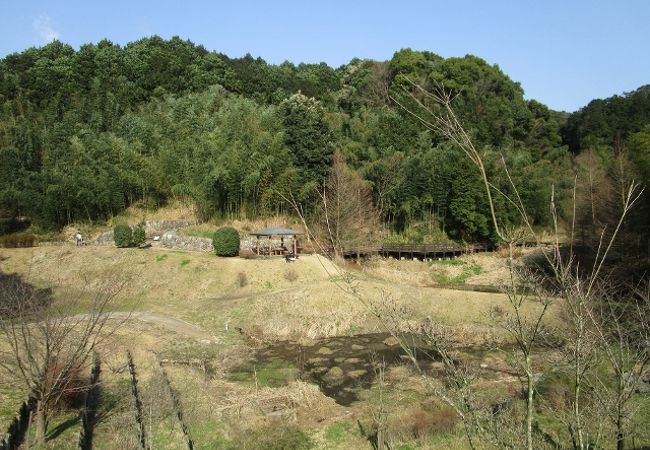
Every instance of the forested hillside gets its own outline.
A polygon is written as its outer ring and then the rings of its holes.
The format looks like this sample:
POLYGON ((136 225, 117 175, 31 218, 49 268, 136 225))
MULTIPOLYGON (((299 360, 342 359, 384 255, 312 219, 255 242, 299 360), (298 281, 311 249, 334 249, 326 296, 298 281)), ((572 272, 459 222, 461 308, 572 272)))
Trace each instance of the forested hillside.
MULTIPOLYGON (((222 216, 256 217, 291 211, 278 193, 290 192, 309 207, 316 188, 326 178, 335 149, 340 151, 349 165, 371 184, 376 205, 384 222, 397 232, 419 222, 441 229, 454 239, 477 240, 493 239, 483 189, 474 167, 438 136, 431 134, 391 99, 402 95, 407 77, 427 88, 439 84, 456 94, 456 110, 484 154, 496 186, 507 191, 509 183, 501 167, 504 158, 536 225, 549 225, 548 202, 553 185, 560 202, 569 197, 574 174, 570 148, 575 153, 594 142, 610 148, 619 130, 634 151, 633 160, 646 163, 641 173, 649 179, 648 152, 650 137, 647 87, 625 97, 596 102, 568 118, 533 100, 524 100, 522 88, 499 69, 474 56, 446 59, 432 53, 402 49, 386 62, 357 59, 336 69, 323 64, 269 64, 253 57, 231 58, 177 38, 166 40, 154 36, 121 47, 107 41, 82 46, 78 51, 58 41, 0 59, 0 217, 26 217, 43 228, 56 228, 75 221, 96 221, 112 216, 135 202, 159 205, 175 197, 193 200, 203 218, 222 216), (611 114, 619 114, 620 121, 610 121, 611 114)), ((503 222, 514 222, 518 216, 509 204, 501 202, 503 222)))
MULTIPOLYGON (((592 247, 597 247, 601 233, 613 231, 615 219, 621 210, 622 193, 633 181, 639 183, 639 190, 645 189, 627 220, 622 225, 622 234, 619 240, 620 253, 629 261, 636 257, 647 257, 650 253, 650 196, 646 188, 650 184, 650 85, 645 85, 632 92, 603 99, 596 99, 569 117, 561 131, 564 141, 575 156, 575 166, 580 182, 577 191, 579 209, 577 219, 580 240, 592 247)), ((641 272, 647 267, 641 264, 641 272)))

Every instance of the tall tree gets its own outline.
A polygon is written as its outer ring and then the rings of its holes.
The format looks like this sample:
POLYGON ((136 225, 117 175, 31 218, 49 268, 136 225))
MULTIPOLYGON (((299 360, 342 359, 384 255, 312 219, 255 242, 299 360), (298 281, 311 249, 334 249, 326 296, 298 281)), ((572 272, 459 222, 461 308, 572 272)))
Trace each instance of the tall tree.
POLYGON ((305 184, 319 184, 325 179, 334 151, 333 145, 331 141, 331 132, 325 117, 325 108, 316 100, 299 93, 293 95, 281 103, 278 111, 285 130, 285 143, 293 155, 294 163, 301 173, 301 181, 305 184))
POLYGON ((340 152, 336 151, 334 155, 329 176, 320 194, 320 200, 316 214, 316 231, 320 236, 323 243, 332 249, 336 257, 342 257, 344 249, 367 245, 371 244, 378 240, 380 231, 379 222, 379 214, 373 204, 372 197, 372 191, 369 183, 364 180, 354 171, 347 166, 340 152))

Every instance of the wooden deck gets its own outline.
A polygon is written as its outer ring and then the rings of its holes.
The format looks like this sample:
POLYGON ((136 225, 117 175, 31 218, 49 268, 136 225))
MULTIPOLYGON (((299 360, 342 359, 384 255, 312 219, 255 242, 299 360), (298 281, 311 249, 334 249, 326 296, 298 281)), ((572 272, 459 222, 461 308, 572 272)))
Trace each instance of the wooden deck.
POLYGON ((463 254, 490 251, 494 248, 488 244, 449 245, 433 244, 385 244, 378 246, 365 246, 343 249, 343 256, 346 258, 365 258, 376 255, 386 257, 416 259, 443 258, 459 256, 463 254))

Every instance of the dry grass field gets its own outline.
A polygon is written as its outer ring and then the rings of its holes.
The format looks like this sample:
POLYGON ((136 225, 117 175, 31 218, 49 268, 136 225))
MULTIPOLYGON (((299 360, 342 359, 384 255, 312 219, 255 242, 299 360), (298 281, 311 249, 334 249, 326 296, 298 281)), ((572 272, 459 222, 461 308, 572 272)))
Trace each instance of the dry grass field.
MULTIPOLYGON (((66 244, 25 249, 1 249, 0 267, 3 273, 18 273, 35 286, 54 288, 54 301, 65 305, 66 299, 109 282, 125 281, 112 309, 132 316, 99 350, 102 358, 101 398, 93 440, 95 449, 135 449, 139 446, 125 353, 131 351, 137 373, 147 441, 153 449, 187 448, 169 385, 175 394, 196 449, 268 448, 270 442, 279 442, 287 448, 370 449, 378 410, 386 410, 385 419, 394 448, 466 448, 461 428, 453 411, 435 398, 409 362, 392 359, 380 383, 371 358, 394 358, 398 349, 387 337, 386 323, 373 312, 398 308, 403 314, 389 325, 405 332, 428 320, 452 330, 460 345, 469 348, 463 357, 472 364, 487 366, 479 383, 488 397, 496 399, 514 395, 520 383, 503 347, 507 345, 503 331, 494 324, 493 310, 508 310, 508 299, 502 294, 437 288, 440 282, 499 284, 504 278, 505 262, 495 254, 471 255, 457 260, 432 262, 373 260, 362 266, 347 265, 345 271, 316 255, 302 256, 292 264, 280 259, 219 258, 211 254, 153 249, 120 249, 109 247, 76 247, 66 244)), ((48 449, 71 449, 77 446, 79 427, 76 410, 63 408, 51 422, 48 449)), ((0 425, 4 428, 25 393, 11 380, 0 380, 0 425)), ((553 305, 547 317, 549 327, 555 326, 559 311, 553 305)), ((532 302, 527 313, 534 314, 540 306, 532 302)), ((429 370, 436 371, 435 362, 430 362, 429 370)))

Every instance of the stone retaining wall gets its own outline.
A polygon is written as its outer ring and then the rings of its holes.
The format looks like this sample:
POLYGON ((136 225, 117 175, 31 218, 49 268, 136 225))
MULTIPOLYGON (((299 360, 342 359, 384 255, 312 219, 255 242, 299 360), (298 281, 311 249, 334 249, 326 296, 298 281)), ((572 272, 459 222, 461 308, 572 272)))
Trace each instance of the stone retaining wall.
POLYGON ((208 252, 214 251, 211 239, 206 238, 190 236, 183 236, 179 235, 174 231, 168 231, 161 236, 160 241, 154 242, 153 241, 152 246, 174 249, 185 250, 208 252))
MULTIPOLYGON (((146 237, 150 239, 157 235, 160 236, 168 232, 175 232, 179 229, 196 223, 192 221, 170 220, 159 220, 157 221, 146 221, 144 226, 146 237)), ((90 245, 114 245, 113 230, 109 230, 100 234, 97 238, 87 242, 90 245)), ((178 248, 185 248, 187 247, 181 244, 178 248)), ((133 225, 130 228, 135 229, 133 225)))
MULTIPOLYGON (((150 241, 152 247, 167 248, 171 249, 208 252, 213 252, 214 250, 211 239, 202 237, 178 235, 178 229, 195 224, 190 221, 161 220, 159 221, 147 221, 145 224, 145 232, 148 239, 152 239, 155 236, 160 236, 160 241, 150 241)), ((113 231, 109 230, 101 234, 95 239, 87 243, 90 245, 99 245, 114 246, 113 231)), ((244 250, 248 249, 255 250, 258 240, 253 236, 245 234, 241 236, 240 248, 244 250)), ((263 238, 259 240, 260 248, 268 246, 270 242, 271 248, 276 248, 280 246, 282 242, 280 239, 267 239, 263 238)), ((292 249, 292 242, 291 238, 285 238, 284 242, 285 248, 292 249)))
MULTIPOLYGON (((245 249, 255 249, 256 247, 257 241, 256 237, 252 236, 242 236, 240 243, 240 248, 245 249)), ((271 239, 271 240, 262 237, 259 241, 260 248, 268 246, 270 241, 271 248, 276 248, 281 246, 282 242, 280 239, 271 239)), ((289 249, 291 249, 293 244, 291 238, 284 238, 284 246, 289 249)))

